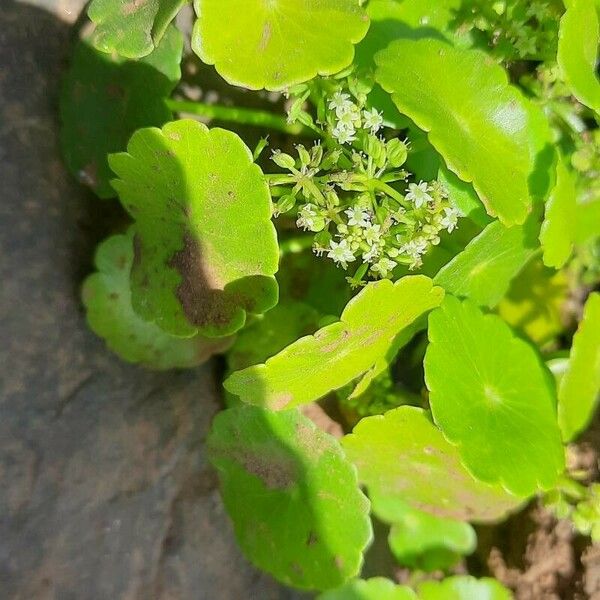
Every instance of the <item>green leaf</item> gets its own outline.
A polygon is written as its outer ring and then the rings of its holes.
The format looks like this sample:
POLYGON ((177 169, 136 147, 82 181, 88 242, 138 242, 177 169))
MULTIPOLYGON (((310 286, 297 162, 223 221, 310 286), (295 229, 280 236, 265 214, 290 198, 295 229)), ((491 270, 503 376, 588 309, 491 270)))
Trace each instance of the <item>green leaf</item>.
POLYGON ((232 519, 239 544, 251 562, 286 584, 301 588, 325 589, 337 586, 358 574, 362 563, 362 554, 372 537, 368 501, 359 489, 354 468, 346 459, 337 440, 316 428, 311 421, 296 411, 272 412, 258 407, 242 406, 221 412, 215 419, 208 443, 211 460, 218 471, 224 503, 232 519))
POLYGON ((539 226, 535 219, 531 218, 523 225, 507 228, 497 221, 492 222, 457 255, 438 272, 434 279, 435 283, 456 296, 469 298, 481 306, 494 307, 506 293, 512 280, 523 268, 532 257, 539 246, 538 236, 539 226))
POLYGON ((456 447, 447 442, 441 432, 431 421, 426 412, 419 408, 403 406, 383 414, 362 419, 350 435, 343 437, 342 444, 348 457, 358 468, 360 481, 367 486, 375 514, 387 516, 386 521, 395 518, 398 502, 403 502, 414 508, 438 517, 482 522, 493 521, 505 516, 508 511, 517 507, 521 501, 498 486, 492 486, 474 479, 463 465, 456 447))
POLYGON ((401 565, 415 569, 427 571, 445 570, 451 567, 459 561, 461 556, 471 554, 475 549, 477 541, 475 532, 471 525, 461 521, 437 517, 428 513, 405 506, 403 511, 399 511, 389 533, 388 541, 392 552, 401 565))
POLYGON ((540 257, 529 262, 523 270, 512 282, 507 294, 498 305, 498 314, 510 325, 522 333, 538 345, 543 345, 557 337, 564 330, 563 321, 563 306, 569 295, 569 288, 567 279, 563 271, 555 271, 544 266, 540 257))
POLYGON ((355 0, 237 0, 195 0, 195 7, 198 18, 194 28, 191 45, 203 62, 213 65, 222 77, 231 84, 253 89, 281 90, 292 85, 313 79, 317 75, 332 75, 350 65, 354 56, 354 45, 364 37, 369 27, 368 17, 355 0))
POLYGON ((583 318, 574 337, 567 370, 560 383, 558 396, 559 400, 558 411, 560 428, 565 441, 570 441, 587 426, 592 417, 597 406, 600 389, 600 293, 594 293, 589 296, 585 306, 583 318))
POLYGON ((567 9, 560 22, 557 60, 563 76, 574 95, 579 101, 600 114, 600 82, 597 77, 596 72, 598 57, 598 47, 600 43, 600 29, 597 8, 592 0, 565 0, 565 5, 567 9))
POLYGON ((130 281, 129 276, 133 260, 133 231, 125 235, 115 235, 104 241, 98 248, 95 260, 97 271, 85 280, 82 292, 83 301, 86 308, 89 326, 96 334, 105 339, 109 348, 124 360, 155 369, 191 368, 205 362, 213 355, 224 351, 233 343, 233 338, 209 339, 199 335, 185 339, 174 337, 166 333, 154 324, 143 321, 133 310, 131 303, 130 281))
POLYGON ((554 152, 551 145, 549 128, 543 112, 509 84, 506 72, 483 52, 455 48, 439 40, 431 39, 412 40, 400 39, 376 55, 376 81, 391 94, 400 111, 412 119, 416 125, 429 134, 429 140, 444 158, 448 167, 464 181, 472 183, 490 215, 497 216, 507 226, 524 222, 535 199, 545 197, 550 181, 549 174, 554 152))
POLYGON ((140 127, 161 126, 173 117, 164 101, 171 93, 181 77, 180 66, 184 40, 177 29, 170 27, 158 47, 147 57, 138 61, 125 60, 116 55, 106 55, 93 48, 88 39, 82 39, 76 45, 69 70, 65 78, 60 99, 61 121, 61 144, 63 155, 69 169, 80 181, 93 189, 100 198, 109 198, 117 196, 110 183, 113 174, 108 165, 108 154, 124 150, 131 135, 140 127))
POLYGON ((553 486, 564 467, 564 454, 556 418, 554 385, 534 349, 527 343, 516 337, 503 320, 495 315, 486 315, 472 303, 448 296, 440 308, 430 315, 429 332, 430 343, 425 356, 425 380, 430 393, 429 400, 434 419, 448 440, 456 445, 466 466, 476 478, 491 484, 500 483, 511 493, 524 497, 532 495, 539 489, 546 490, 553 486))
POLYGON ((93 37, 93 43, 98 50, 107 53, 114 53, 127 58, 139 58, 150 54, 159 44, 169 25, 181 8, 189 0, 92 0, 88 9, 88 16, 95 23, 96 27, 93 37))
POLYGON ((320 319, 320 313, 307 304, 288 300, 280 303, 265 314, 257 318, 256 322, 252 323, 239 332, 235 342, 227 356, 228 367, 231 371, 242 369, 263 362, 303 336, 311 334, 318 329, 318 323, 320 319))
POLYGON ((382 577, 377 577, 366 580, 356 579, 351 581, 339 588, 325 592, 319 596, 317 600, 418 600, 416 594, 411 588, 404 586, 398 586, 390 580, 382 577))
POLYGON ((420 600, 512 600, 512 594, 497 581, 495 579, 487 578, 477 579, 470 576, 452 576, 440 582, 432 581, 428 581, 421 583, 418 587, 418 596, 420 600))
POLYGON ((129 142, 128 152, 110 156, 110 166, 120 178, 111 183, 119 194, 123 205, 135 219, 134 260, 132 271, 132 303, 135 310, 145 320, 154 322, 169 333, 184 337, 201 333, 210 337, 229 335, 244 326, 247 313, 261 314, 277 303, 277 284, 273 275, 277 271, 279 255, 275 230, 271 222, 271 202, 267 183, 261 170, 253 161, 251 152, 236 134, 218 128, 210 130, 198 121, 182 120, 166 124, 162 130, 151 128, 138 130, 129 142))
POLYGON ((395 339, 419 317, 440 304, 443 294, 441 288, 435 288, 429 278, 422 276, 404 277, 393 285, 389 279, 368 284, 346 307, 340 320, 321 329, 313 335, 302 338, 262 364, 233 373, 224 383, 226 389, 248 403, 266 406, 277 410, 301 405, 320 398, 332 390, 340 388, 371 368, 394 348, 395 339))
POLYGON ((600 198, 587 202, 581 202, 576 205, 576 242, 580 244, 586 243, 596 238, 600 237, 600 198))
POLYGON ((576 236, 576 229, 577 195, 574 177, 568 169, 562 159, 557 164, 557 175, 556 184, 546 204, 545 218, 540 235, 540 240, 543 250, 543 263, 550 267, 561 268, 567 261, 571 254, 576 236))

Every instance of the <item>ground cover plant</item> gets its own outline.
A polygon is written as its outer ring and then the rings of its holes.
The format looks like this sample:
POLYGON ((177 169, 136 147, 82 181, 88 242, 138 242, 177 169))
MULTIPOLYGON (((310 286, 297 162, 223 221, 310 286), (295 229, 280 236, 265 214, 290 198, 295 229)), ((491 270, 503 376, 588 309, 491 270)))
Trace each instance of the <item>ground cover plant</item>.
POLYGON ((600 390, 600 84, 597 75, 600 6, 593 0, 537 1, 499 0, 195 0, 193 17, 184 0, 92 0, 64 82, 61 106, 63 155, 72 173, 104 202, 120 203, 125 212, 113 235, 98 245, 94 271, 83 283, 82 296, 90 326, 121 359, 153 369, 193 368, 216 355, 224 355, 224 410, 216 417, 207 444, 240 547, 253 564, 291 587, 315 591, 321 599, 511 598, 511 591, 493 578, 453 572, 455 565, 478 546, 475 525, 501 522, 536 499, 582 534, 600 542, 600 486, 564 458, 592 420, 600 390), (361 578, 365 554, 373 542, 372 519, 384 524, 391 555, 411 573, 402 583, 381 577, 361 578), (200 65, 238 98, 236 106, 206 92, 207 82, 193 78, 200 65))

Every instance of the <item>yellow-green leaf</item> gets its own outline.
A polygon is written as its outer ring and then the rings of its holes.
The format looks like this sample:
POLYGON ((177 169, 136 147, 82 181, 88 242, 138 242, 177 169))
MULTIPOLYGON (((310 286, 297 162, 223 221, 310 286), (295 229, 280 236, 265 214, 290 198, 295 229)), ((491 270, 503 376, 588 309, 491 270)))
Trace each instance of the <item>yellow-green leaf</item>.
POLYGON ((430 278, 423 276, 410 276, 401 279, 394 284, 389 280, 383 280, 369 284, 354 298, 349 302, 338 321, 319 330, 313 335, 302 338, 262 364, 233 373, 224 383, 226 389, 248 403, 265 406, 277 410, 297 406, 320 398, 332 390, 340 388, 371 368, 393 350, 395 340, 418 318, 440 304, 444 295, 442 289, 434 286, 430 278))
POLYGON ((566 372, 562 378, 559 388, 559 422, 564 440, 570 441, 585 428, 591 419, 596 408, 600 391, 600 293, 594 293, 589 296, 585 306, 583 318, 574 337, 568 365, 566 372))
POLYGON ((448 167, 462 179, 472 183, 490 215, 497 216, 506 225, 523 223, 536 199, 545 198, 549 189, 554 156, 548 124, 543 112, 508 83, 507 73, 482 51, 455 48, 437 39, 399 39, 376 55, 376 81, 391 94, 398 108, 429 134, 429 140, 443 157, 448 167))

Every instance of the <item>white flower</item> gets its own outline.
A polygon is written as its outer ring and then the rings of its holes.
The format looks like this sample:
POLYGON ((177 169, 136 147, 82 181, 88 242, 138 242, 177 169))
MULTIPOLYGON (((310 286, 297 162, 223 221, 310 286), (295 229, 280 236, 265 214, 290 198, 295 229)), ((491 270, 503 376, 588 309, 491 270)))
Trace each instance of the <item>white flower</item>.
POLYGON ((396 267, 397 263, 394 261, 386 257, 381 257, 378 262, 371 267, 372 271, 378 274, 383 278, 387 277, 392 270, 396 267))
POLYGON ((333 136, 341 145, 352 142, 356 140, 356 130, 352 127, 346 127, 339 122, 332 131, 333 136))
POLYGON ((359 109, 353 104, 342 114, 337 115, 338 119, 338 125, 341 125, 347 128, 353 128, 361 126, 361 117, 359 109))
POLYGON ((327 107, 331 110, 335 110, 338 118, 342 115, 349 111, 354 105, 350 99, 350 95, 342 92, 338 91, 331 97, 327 107))
POLYGON ((372 224, 368 223, 365 227, 363 233, 365 241, 370 245, 374 245, 378 244, 381 238, 381 226, 378 224, 372 224))
POLYGON ((379 247, 375 245, 372 245, 368 251, 362 254, 362 258, 364 262, 371 262, 375 259, 379 257, 380 253, 379 247))
POLYGON ((297 222, 296 220, 296 225, 300 228, 307 230, 311 230, 314 228, 318 214, 315 207, 311 204, 305 204, 299 212, 297 222))
POLYGON ((459 212, 454 208, 444 208, 444 215, 441 220, 440 225, 450 233, 457 228, 458 217, 460 216, 459 212))
POLYGON ((360 227, 365 228, 370 224, 370 217, 368 213, 363 209, 359 207, 350 207, 344 211, 348 218, 348 226, 356 226, 360 227))
POLYGON ((345 270, 347 267, 347 263, 355 261, 355 257, 348 245, 347 240, 342 240, 338 243, 332 240, 330 243, 330 249, 328 252, 328 257, 332 259, 335 263, 339 263, 345 270))
POLYGON ((374 135, 380 130, 383 125, 383 115, 374 108, 370 111, 366 110, 363 111, 363 119, 364 117, 363 125, 364 129, 370 129, 372 134, 374 135))
POLYGON ((421 181, 419 184, 412 183, 408 185, 409 191, 406 195, 406 199, 413 202, 416 208, 420 208, 427 202, 433 201, 432 196, 428 193, 429 187, 426 182, 421 181))
POLYGON ((428 244, 426 240, 422 238, 416 238, 403 245, 400 249, 400 253, 406 254, 412 258, 419 257, 427 252, 428 244))

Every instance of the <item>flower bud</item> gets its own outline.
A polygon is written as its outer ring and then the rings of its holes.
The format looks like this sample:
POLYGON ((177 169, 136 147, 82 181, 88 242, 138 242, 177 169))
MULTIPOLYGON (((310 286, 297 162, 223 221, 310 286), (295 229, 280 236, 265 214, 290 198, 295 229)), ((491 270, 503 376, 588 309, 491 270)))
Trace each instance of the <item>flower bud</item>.
POLYGON ((401 166, 406 162, 407 158, 407 147, 405 143, 398 138, 394 138, 387 143, 387 152, 388 160, 390 164, 393 168, 397 168, 401 166))
POLYGON ((293 157, 288 154, 280 152, 274 152, 272 158, 273 161, 280 167, 284 169, 291 169, 295 168, 295 161, 293 157))

